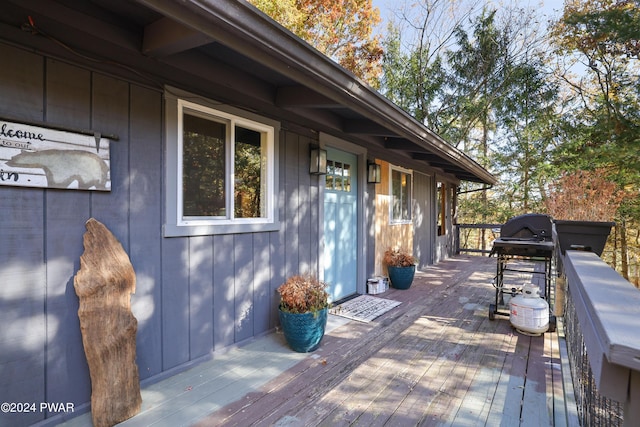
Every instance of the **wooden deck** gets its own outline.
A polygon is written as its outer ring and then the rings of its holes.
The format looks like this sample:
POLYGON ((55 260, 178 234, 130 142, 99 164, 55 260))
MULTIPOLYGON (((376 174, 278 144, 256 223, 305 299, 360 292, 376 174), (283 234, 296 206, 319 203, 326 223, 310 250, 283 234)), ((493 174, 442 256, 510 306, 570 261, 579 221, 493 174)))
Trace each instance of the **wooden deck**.
POLYGON ((492 283, 495 272, 495 258, 463 256, 449 260, 418 274, 409 290, 391 290, 378 296, 402 301, 401 305, 370 323, 352 321, 327 333, 320 349, 304 358, 257 389, 217 410, 198 422, 198 426, 247 426, 252 425, 303 426, 378 425, 401 426, 567 426, 558 338, 556 332, 534 337, 521 334, 512 329, 507 318, 489 321, 488 306, 496 296, 492 283))
MULTIPOLYGON (((556 332, 533 338, 513 331, 507 318, 489 321, 488 306, 496 299, 492 282, 496 265, 496 258, 462 256, 441 263, 417 275, 410 290, 391 290, 378 296, 402 301, 401 305, 368 324, 330 315, 328 331, 320 348, 311 354, 291 352, 280 333, 268 334, 154 383, 142 385, 142 412, 119 425, 123 427, 230 426, 391 426, 577 426, 572 391, 564 401, 562 374, 568 375, 568 369, 561 370, 560 354, 567 352, 556 332)), ((91 414, 85 413, 60 424, 66 427, 91 427, 91 414)))

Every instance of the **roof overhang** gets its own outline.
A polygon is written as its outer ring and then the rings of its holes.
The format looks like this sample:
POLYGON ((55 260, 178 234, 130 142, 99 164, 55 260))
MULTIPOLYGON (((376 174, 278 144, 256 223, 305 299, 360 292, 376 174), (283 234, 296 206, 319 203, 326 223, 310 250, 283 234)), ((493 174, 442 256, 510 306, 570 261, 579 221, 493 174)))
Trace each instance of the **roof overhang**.
POLYGON ((417 170, 444 174, 456 179, 488 184, 496 183, 495 177, 468 156, 445 141, 376 91, 245 1, 195 0, 174 1, 170 0, 104 0, 80 1, 76 8, 73 1, 58 2, 47 0, 9 0, 10 6, 4 8, 5 21, 0 24, 0 38, 15 41, 55 55, 96 66, 77 53, 82 52, 108 59, 102 66, 135 80, 172 85, 280 119, 287 118, 292 123, 347 139, 367 147, 369 155, 405 165, 417 170), (25 23, 28 15, 51 37, 38 37, 7 27, 7 21, 23 19, 25 23), (73 48, 67 50, 53 39, 73 48))

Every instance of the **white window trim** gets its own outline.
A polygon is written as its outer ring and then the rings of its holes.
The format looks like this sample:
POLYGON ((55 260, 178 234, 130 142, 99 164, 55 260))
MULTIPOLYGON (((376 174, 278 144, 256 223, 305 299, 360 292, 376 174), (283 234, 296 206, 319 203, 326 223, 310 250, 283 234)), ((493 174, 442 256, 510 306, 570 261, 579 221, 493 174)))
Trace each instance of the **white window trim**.
POLYGON ((402 168, 402 167, 389 164, 389 223, 393 225, 412 224, 413 220, 413 208, 412 203, 414 186, 413 179, 413 171, 409 169, 402 168), (393 214, 393 185, 392 172, 395 170, 409 175, 411 179, 411 186, 410 191, 408 196, 409 198, 408 202, 409 206, 409 219, 405 220, 398 220, 394 219, 393 214))
MULTIPOLYGON (((233 107, 209 101, 177 89, 173 88, 165 93, 166 141, 166 184, 164 236, 169 237, 274 231, 280 228, 276 196, 278 192, 278 146, 277 139, 280 127, 279 123, 233 107), (266 136, 266 158, 264 210, 266 216, 259 218, 199 217, 184 217, 182 201, 182 118, 185 110, 229 124, 227 131, 232 133, 236 125, 261 132, 266 136), (198 104, 184 99, 198 99, 198 104)), ((227 215, 232 215, 233 188, 234 177, 232 173, 228 178, 226 197, 227 215)), ((234 160, 233 139, 231 138, 232 149, 228 150, 226 163, 233 165, 234 160)))

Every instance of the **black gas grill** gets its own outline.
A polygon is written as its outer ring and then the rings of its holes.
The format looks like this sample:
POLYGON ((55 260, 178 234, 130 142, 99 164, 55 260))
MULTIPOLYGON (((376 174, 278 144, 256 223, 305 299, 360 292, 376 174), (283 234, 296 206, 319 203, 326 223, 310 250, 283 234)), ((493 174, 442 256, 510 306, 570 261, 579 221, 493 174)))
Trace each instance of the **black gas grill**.
POLYGON ((554 250, 554 243, 552 239, 552 224, 550 216, 541 214, 526 214, 509 219, 500 229, 500 237, 494 240, 490 256, 495 254, 497 258, 497 268, 494 283, 496 291, 495 304, 490 304, 489 311, 489 317, 492 321, 496 315, 509 315, 508 308, 506 312, 498 310, 504 305, 504 292, 515 296, 520 290, 514 285, 504 284, 504 273, 508 271, 544 275, 544 297, 549 302, 551 279, 551 267, 554 250), (531 269, 523 269, 510 266, 513 260, 525 261, 531 263, 531 269), (544 271, 535 268, 535 263, 544 262, 544 271))

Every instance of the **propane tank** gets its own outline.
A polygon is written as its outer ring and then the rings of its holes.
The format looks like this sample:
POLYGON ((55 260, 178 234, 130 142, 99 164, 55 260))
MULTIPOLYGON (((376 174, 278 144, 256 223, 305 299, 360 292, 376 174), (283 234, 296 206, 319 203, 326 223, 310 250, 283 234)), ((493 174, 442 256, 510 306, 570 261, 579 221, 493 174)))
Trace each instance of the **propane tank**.
POLYGON ((510 323, 520 332, 539 335, 545 332, 549 329, 549 306, 547 302, 539 296, 539 287, 532 284, 523 285, 523 293, 510 299, 510 323))

